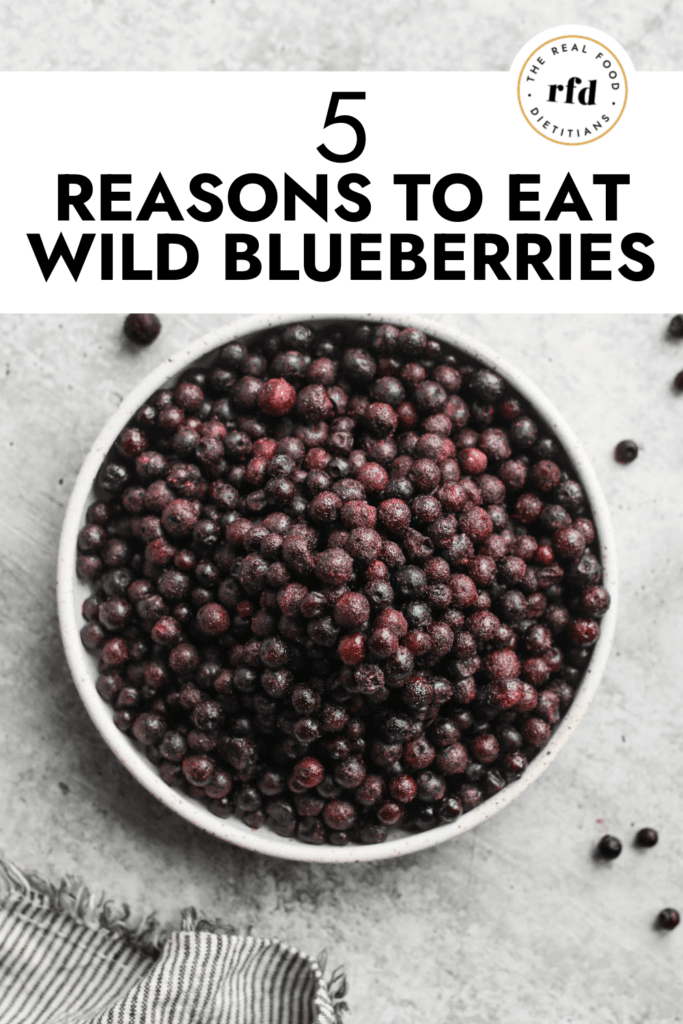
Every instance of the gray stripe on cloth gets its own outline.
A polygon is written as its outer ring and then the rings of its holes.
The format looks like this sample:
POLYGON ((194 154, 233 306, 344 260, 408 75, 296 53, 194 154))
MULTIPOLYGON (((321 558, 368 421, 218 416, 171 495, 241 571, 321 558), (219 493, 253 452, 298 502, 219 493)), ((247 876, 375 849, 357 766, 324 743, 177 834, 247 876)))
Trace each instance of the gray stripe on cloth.
POLYGON ((154 914, 135 923, 125 905, 119 910, 101 897, 93 897, 82 884, 70 878, 56 886, 37 875, 26 875, 5 860, 0 862, 0 1024, 341 1024, 344 1009, 345 979, 339 970, 326 985, 322 964, 276 941, 233 934, 227 926, 208 921, 191 909, 182 912, 180 931, 163 932, 154 914))
POLYGON ((141 981, 105 1011, 92 1018, 87 1024, 178 1024, 195 1021, 204 1024, 254 1024, 273 1020, 280 1024, 335 1024, 334 1008, 329 998, 317 1014, 311 994, 320 986, 323 978, 316 976, 312 961, 297 952, 271 940, 200 933, 173 933, 165 944, 160 957, 141 981), (273 975, 272 965, 280 967, 279 975, 273 975))
POLYGON ((98 932, 45 905, 43 897, 32 894, 27 897, 14 895, 8 898, 0 913, 13 927, 0 930, 0 1024, 73 1024, 81 1018, 85 1021, 110 1001, 117 998, 142 976, 149 963, 149 955, 131 948, 120 950, 122 940, 104 931, 98 932))

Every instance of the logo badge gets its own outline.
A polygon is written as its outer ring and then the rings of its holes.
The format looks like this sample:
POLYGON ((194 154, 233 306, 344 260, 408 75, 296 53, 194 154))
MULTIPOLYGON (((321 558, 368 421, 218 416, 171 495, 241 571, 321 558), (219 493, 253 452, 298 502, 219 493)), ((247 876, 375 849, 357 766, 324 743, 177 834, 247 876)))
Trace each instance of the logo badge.
POLYGON ((581 35, 563 35, 549 39, 536 47, 523 63, 517 85, 519 105, 526 120, 537 133, 550 141, 565 145, 583 145, 603 137, 616 125, 625 108, 628 92, 627 78, 623 66, 613 51, 596 39, 581 35))

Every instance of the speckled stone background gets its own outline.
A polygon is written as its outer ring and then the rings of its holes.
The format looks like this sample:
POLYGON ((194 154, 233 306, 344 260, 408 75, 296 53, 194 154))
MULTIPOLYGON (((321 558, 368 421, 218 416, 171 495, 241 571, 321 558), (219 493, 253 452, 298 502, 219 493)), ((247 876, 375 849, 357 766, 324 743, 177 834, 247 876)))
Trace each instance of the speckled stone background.
MULTIPOLYGON (((167 812, 123 772, 88 720, 68 674, 58 633, 54 594, 56 551, 65 504, 83 455, 120 399, 158 360, 235 315, 164 317, 164 332, 151 350, 132 351, 120 341, 121 316, 0 317, 0 490, 3 496, 0 517, 0 843, 17 862, 55 875, 78 874, 91 886, 128 900, 137 913, 156 908, 164 919, 190 903, 258 935, 273 935, 312 954, 329 947, 331 964, 346 965, 353 1021, 371 1024, 546 1024, 646 1024, 683 1021, 680 977, 683 931, 662 935, 652 924, 662 906, 683 906, 681 783, 683 770, 681 660, 683 469, 680 440, 683 402, 669 384, 683 365, 683 348, 665 338, 666 313, 645 316, 440 316, 502 352, 539 384, 565 415, 589 452, 610 504, 619 549, 621 588, 617 637, 604 682, 578 733, 539 782, 495 819, 453 842, 396 862, 328 868, 282 863, 225 846, 167 812), (605 830, 623 837, 624 853, 612 864, 596 863, 591 852, 605 830), (620 468, 611 458, 613 445, 626 436, 643 446, 635 464, 620 468), (633 832, 646 823, 660 829, 660 844, 649 852, 632 848, 633 832)), ((0 3, 0 70, 347 70, 506 69, 522 43, 543 29, 567 21, 594 25, 616 37, 640 70, 683 70, 683 6, 669 0, 472 2, 468 0, 284 3, 273 0, 65 0, 0 3)))
POLYGON ((683 471, 679 445, 683 400, 669 384, 683 364, 683 347, 665 339, 666 316, 439 316, 502 352, 536 381, 564 413, 588 451, 607 496, 617 534, 621 575, 621 609, 616 641, 603 684, 577 734, 542 778, 492 821, 448 844, 392 863, 323 867, 281 863, 222 844, 169 813, 128 776, 99 738, 79 701, 62 653, 53 598, 56 552, 65 504, 83 456, 122 395, 160 359, 233 316, 164 316, 164 331, 152 349, 134 350, 121 343, 121 316, 0 317, 2 529, 0 533, 2 664, 0 813, 2 846, 17 861, 53 874, 78 873, 91 885, 126 898, 138 912, 158 907, 163 917, 190 903, 261 935, 272 934, 315 955, 326 946, 349 973, 354 1020, 376 1024, 473 1022, 638 1024, 680 1021, 680 966, 683 931, 663 935, 652 928, 661 907, 683 905, 680 851, 683 846, 680 782, 683 771, 680 633, 683 586, 680 568, 683 471), (591 851, 605 830, 623 837, 625 850, 614 864, 595 863, 591 851), (614 443, 631 436, 643 447, 636 463, 619 467, 611 457, 614 443), (660 845, 647 852, 631 847, 634 831, 645 824, 661 830, 660 845))
POLYGON ((0 3, 0 66, 6 70, 214 70, 507 70, 520 47, 540 31, 559 24, 582 24, 601 28, 625 46, 638 70, 680 70, 683 59, 683 5, 672 0, 506 0, 377 0, 372 5, 363 0, 320 0, 316 2, 268 0, 102 0, 28 0, 11 2, 0 3))

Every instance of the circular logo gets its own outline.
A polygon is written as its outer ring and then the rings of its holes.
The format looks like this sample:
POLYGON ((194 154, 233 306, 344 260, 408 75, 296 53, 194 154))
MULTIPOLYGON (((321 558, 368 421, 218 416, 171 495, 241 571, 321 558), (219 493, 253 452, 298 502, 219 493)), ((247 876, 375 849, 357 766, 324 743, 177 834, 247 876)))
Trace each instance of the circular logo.
POLYGON ((525 119, 537 133, 550 141, 565 145, 583 145, 601 138, 614 127, 624 110, 628 93, 627 79, 620 61, 609 48, 595 39, 578 35, 566 35, 550 39, 536 48, 523 64, 518 81, 518 100, 525 119))

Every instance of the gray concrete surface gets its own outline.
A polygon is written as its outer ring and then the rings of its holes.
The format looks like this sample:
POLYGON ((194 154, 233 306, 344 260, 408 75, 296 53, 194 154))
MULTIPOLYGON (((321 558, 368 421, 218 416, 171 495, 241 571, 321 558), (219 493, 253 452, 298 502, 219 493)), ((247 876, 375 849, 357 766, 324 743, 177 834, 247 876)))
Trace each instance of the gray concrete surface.
POLYGON ((349 974, 352 1020, 364 1024, 543 1024, 550 1019, 560 1024, 671 1024, 682 1019, 680 971, 683 931, 662 935, 651 926, 662 906, 683 906, 681 780, 683 771, 681 661, 683 463, 680 444, 683 396, 673 394, 669 382, 683 366, 683 346, 664 339, 667 316, 440 316, 495 348, 529 374, 560 408, 588 450, 611 507, 620 554, 621 606, 616 642, 603 684, 577 734, 542 778, 494 820, 450 843, 394 863, 328 868, 277 862, 221 844, 169 813, 125 774, 94 730, 73 687, 60 645, 54 599, 56 550, 65 503, 83 456, 116 403, 153 364, 231 316, 169 316, 154 347, 134 352, 120 343, 121 316, 0 316, 1 389, 0 396, 0 636, 0 837, 6 854, 27 868, 80 876, 90 885, 127 900, 137 913, 157 908, 164 918, 190 903, 258 935, 273 935, 314 955, 327 946, 332 964, 344 963, 349 974), (591 850, 605 830, 622 837, 625 852, 612 864, 595 863, 591 850), (643 445, 638 461, 625 468, 613 463, 611 449, 625 436, 643 445), (660 844, 650 852, 633 849, 632 836, 644 824, 660 829, 660 844))
POLYGON ((520 47, 540 31, 560 24, 580 24, 602 28, 626 48, 638 70, 680 70, 683 59, 683 7, 669 0, 544 0, 383 0, 368 5, 364 0, 319 0, 315 3, 267 0, 150 0, 143 4, 136 0, 23 0, 4 1, 0 6, 0 67, 4 70, 210 70, 214 71, 255 70, 507 70, 520 47))

